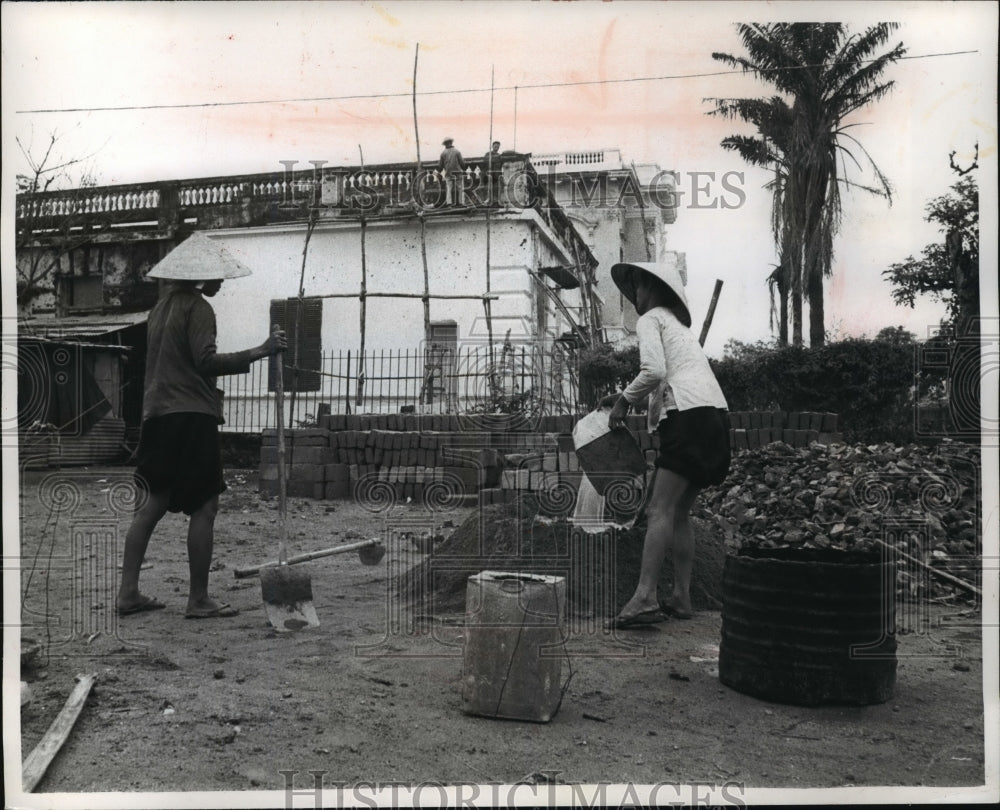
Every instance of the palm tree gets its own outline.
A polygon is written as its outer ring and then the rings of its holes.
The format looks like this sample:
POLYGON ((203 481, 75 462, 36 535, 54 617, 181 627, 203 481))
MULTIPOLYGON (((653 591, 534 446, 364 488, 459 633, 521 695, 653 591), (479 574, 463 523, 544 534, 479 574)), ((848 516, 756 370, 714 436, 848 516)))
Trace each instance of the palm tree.
POLYGON ((765 99, 711 99, 717 106, 712 112, 756 125, 761 139, 732 136, 721 143, 755 165, 774 165, 772 224, 780 261, 775 284, 791 298, 793 344, 802 344, 802 299, 809 300, 809 343, 816 347, 825 341, 823 279, 832 273, 833 241, 840 227, 842 210, 841 186, 859 188, 891 201, 891 185, 857 139, 846 132, 855 125, 843 123, 853 112, 884 97, 895 82, 880 80, 886 68, 906 54, 902 42, 879 56, 872 56, 885 45, 898 24, 880 22, 853 36, 842 23, 776 23, 772 24, 740 24, 737 29, 748 56, 713 53, 712 58, 750 73, 772 85, 783 95, 765 99), (876 185, 859 184, 846 179, 846 158, 862 169, 848 141, 861 152, 875 174, 876 185), (770 142, 770 149, 753 147, 753 141, 770 142))

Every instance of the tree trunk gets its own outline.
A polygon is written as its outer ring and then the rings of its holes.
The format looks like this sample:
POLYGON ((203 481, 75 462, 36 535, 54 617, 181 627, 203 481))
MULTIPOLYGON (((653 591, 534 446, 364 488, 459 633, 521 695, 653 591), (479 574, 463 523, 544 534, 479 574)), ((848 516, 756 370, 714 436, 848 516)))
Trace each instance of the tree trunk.
POLYGON ((788 281, 787 266, 783 262, 780 272, 781 274, 778 281, 779 305, 779 346, 788 346, 788 309, 789 287, 788 281))
POLYGON ((809 314, 809 324, 810 346, 814 348, 825 344, 823 275, 821 267, 817 261, 810 270, 808 284, 809 314))
POLYGON ((803 342, 802 322, 803 306, 802 275, 801 258, 797 256, 790 266, 790 290, 792 317, 792 345, 798 347, 802 346, 803 342))

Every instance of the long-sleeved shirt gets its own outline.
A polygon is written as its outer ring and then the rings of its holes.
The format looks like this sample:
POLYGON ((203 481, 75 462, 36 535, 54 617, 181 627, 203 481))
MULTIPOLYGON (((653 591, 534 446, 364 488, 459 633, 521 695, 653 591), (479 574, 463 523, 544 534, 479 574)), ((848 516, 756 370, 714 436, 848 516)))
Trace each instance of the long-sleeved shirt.
POLYGON ((439 163, 439 169, 448 175, 461 174, 466 167, 462 156, 459 150, 452 146, 443 150, 440 156, 439 163))
POLYGON ((701 347, 691 330, 683 325, 667 307, 655 307, 638 319, 636 329, 639 342, 640 360, 640 372, 624 391, 624 398, 634 405, 645 396, 649 396, 648 423, 650 430, 654 430, 661 419, 665 418, 669 410, 684 410, 705 406, 727 409, 727 402, 701 347))
POLYGON ((149 315, 143 414, 143 419, 173 413, 202 413, 214 416, 219 423, 223 423, 221 394, 216 390, 217 376, 249 372, 251 360, 250 350, 228 354, 218 354, 216 346, 216 319, 212 307, 197 291, 178 285, 170 285, 149 315))

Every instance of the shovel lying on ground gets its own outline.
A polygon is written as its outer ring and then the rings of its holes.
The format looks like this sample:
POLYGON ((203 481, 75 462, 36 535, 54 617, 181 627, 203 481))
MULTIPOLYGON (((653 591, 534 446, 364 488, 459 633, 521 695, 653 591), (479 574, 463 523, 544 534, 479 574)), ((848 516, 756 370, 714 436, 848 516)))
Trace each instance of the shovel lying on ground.
MULTIPOLYGON (((283 374, 284 355, 279 353, 275 364, 276 374, 275 392, 277 423, 279 496, 279 539, 277 564, 260 568, 260 576, 263 602, 269 622, 277 631, 288 631, 319 626, 319 620, 312 602, 311 580, 305 571, 294 571, 289 567, 287 559, 287 484, 285 474, 285 454, 283 401, 284 397, 283 374)), ((276 325, 271 331, 278 331, 276 325)))

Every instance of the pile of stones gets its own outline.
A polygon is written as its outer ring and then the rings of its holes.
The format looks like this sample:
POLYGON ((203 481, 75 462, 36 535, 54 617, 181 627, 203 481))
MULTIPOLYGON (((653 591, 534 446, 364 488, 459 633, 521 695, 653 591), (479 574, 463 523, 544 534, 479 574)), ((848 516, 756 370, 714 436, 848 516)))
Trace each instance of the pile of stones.
POLYGON ((900 592, 906 595, 945 597, 973 594, 946 577, 929 572, 925 565, 979 588, 982 549, 981 464, 980 448, 957 442, 945 441, 933 446, 880 444, 876 445, 819 444, 796 448, 780 441, 750 451, 736 452, 726 483, 704 490, 693 513, 714 522, 724 534, 729 548, 777 549, 791 547, 874 551, 891 554, 898 564, 900 592))

